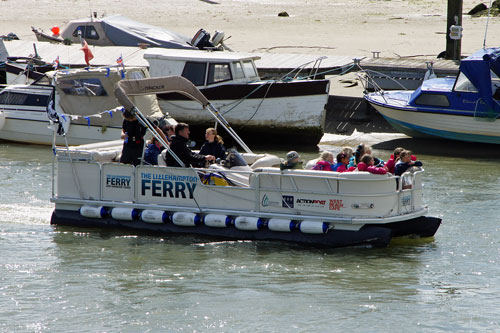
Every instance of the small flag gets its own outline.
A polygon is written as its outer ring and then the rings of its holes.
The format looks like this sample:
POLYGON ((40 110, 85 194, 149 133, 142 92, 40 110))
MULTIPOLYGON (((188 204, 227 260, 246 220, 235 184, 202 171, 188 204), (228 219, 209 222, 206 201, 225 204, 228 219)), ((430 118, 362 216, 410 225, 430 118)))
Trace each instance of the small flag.
POLYGON ((57 56, 57 58, 52 62, 52 66, 54 70, 57 70, 59 66, 59 56, 57 56))
POLYGON ((108 77, 110 76, 110 68, 106 68, 106 72, 105 76, 108 77))
POLYGON ((82 47, 81 49, 84 53, 85 61, 88 66, 90 66, 90 59, 91 61, 94 57, 85 39, 82 39, 82 47))
POLYGON ((125 79, 125 72, 122 70, 120 70, 121 78, 124 79, 125 79))
POLYGON ((116 59, 116 63, 119 65, 122 65, 123 67, 123 60, 122 55, 119 55, 121 56, 116 59))

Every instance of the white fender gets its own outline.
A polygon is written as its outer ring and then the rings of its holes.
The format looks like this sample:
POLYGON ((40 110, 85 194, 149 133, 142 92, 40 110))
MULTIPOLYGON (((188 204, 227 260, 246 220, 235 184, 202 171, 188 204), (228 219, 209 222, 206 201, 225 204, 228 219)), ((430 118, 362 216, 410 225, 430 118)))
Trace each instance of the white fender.
POLYGON ((5 124, 5 119, 6 117, 4 112, 0 111, 0 130, 2 129, 5 124))

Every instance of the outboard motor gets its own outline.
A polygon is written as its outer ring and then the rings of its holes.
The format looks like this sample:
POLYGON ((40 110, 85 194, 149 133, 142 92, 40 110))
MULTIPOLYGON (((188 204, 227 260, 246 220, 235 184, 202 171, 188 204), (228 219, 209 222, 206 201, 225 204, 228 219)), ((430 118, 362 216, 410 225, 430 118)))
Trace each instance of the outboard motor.
POLYGON ((213 48, 214 46, 210 41, 210 34, 203 29, 200 29, 191 40, 191 45, 192 45, 200 49, 209 48, 213 48))
POLYGON ((248 166, 248 165, 241 155, 236 151, 230 151, 227 156, 225 160, 222 161, 222 166, 229 169, 233 167, 240 166, 248 166))

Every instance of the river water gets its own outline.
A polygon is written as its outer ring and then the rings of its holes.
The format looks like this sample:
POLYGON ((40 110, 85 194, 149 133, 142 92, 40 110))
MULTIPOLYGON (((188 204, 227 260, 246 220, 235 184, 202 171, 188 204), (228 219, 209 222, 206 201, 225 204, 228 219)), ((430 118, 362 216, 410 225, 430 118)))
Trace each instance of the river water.
MULTIPOLYGON (((499 159, 430 156, 415 152, 426 168, 424 198, 431 215, 443 218, 443 223, 433 240, 400 242, 383 249, 351 249, 322 250, 268 242, 213 242, 185 237, 155 237, 97 230, 52 227, 49 223, 53 206, 50 202, 52 153, 48 147, 0 143, 0 332, 350 332, 453 332, 500 331, 500 255, 499 226, 500 182, 499 159)), ((376 156, 387 159, 389 151, 375 150, 376 156)), ((316 157, 317 152, 300 152, 304 159, 316 157)), ((277 151, 282 157, 287 152, 277 151)))

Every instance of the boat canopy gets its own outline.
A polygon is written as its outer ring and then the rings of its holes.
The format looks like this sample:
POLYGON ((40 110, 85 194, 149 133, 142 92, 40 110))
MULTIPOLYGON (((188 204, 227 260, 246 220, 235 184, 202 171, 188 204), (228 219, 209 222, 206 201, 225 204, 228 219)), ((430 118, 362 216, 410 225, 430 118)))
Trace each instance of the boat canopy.
POLYGON ((500 48, 490 48, 486 49, 481 49, 470 56, 462 60, 460 66, 460 71, 466 75, 474 86, 478 89, 481 97, 488 106, 493 110, 500 113, 500 107, 493 99, 491 71, 493 71, 496 75, 500 77, 500 48))
POLYGON ((103 28, 106 33, 107 37, 111 40, 113 44, 123 46, 136 46, 140 43, 144 43, 148 44, 152 47, 158 47, 178 49, 197 49, 189 44, 190 39, 180 34, 158 27, 138 22, 120 15, 116 15, 101 19, 101 23, 103 28))

